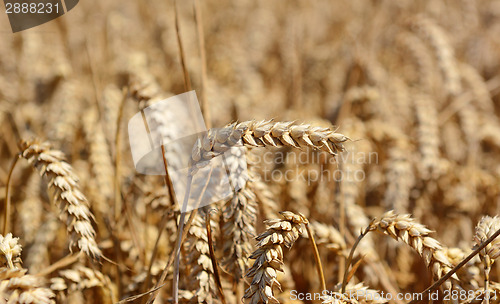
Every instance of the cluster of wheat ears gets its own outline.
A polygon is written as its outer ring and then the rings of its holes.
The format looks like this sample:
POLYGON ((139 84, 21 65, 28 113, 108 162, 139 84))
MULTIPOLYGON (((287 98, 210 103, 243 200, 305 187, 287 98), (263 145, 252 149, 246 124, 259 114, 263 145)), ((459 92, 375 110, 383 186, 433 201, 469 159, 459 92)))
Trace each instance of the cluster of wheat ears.
MULTIPOLYGON (((500 303, 500 263, 493 263, 500 255, 500 130, 500 4, 499 0, 413 1, 357 0, 273 1, 120 1, 82 1, 71 12, 49 23, 20 33, 1 32, 0 65, 0 303, 283 303, 398 303, 425 303, 437 293, 434 303, 500 303), (196 89, 207 128, 214 128, 195 143, 190 161, 197 166, 241 143, 244 155, 227 160, 231 169, 249 172, 229 198, 182 215, 172 186, 178 176, 164 164, 167 175, 155 176, 136 173, 127 137, 127 122, 134 114, 163 99, 196 89)), ((163 130, 168 137, 183 131, 173 127, 163 130)), ((7 18, 1 19, 0 27, 8 29, 7 18)), ((155 121, 176 119, 159 115, 155 121)))

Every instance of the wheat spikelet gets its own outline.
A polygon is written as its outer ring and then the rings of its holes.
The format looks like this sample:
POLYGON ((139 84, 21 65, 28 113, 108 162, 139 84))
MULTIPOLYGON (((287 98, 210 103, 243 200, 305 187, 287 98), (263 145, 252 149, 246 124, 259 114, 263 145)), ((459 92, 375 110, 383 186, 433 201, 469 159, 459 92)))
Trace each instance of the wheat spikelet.
POLYGON ((123 98, 123 94, 119 88, 113 85, 109 85, 104 88, 102 95, 101 101, 103 118, 102 120, 103 126, 103 130, 105 133, 107 141, 110 143, 114 142, 116 134, 116 123, 118 119, 119 108, 123 98))
POLYGON ((490 115, 494 113, 494 105, 489 90, 485 81, 476 69, 470 65, 465 63, 460 63, 459 68, 460 74, 464 82, 470 90, 474 97, 473 102, 477 109, 485 114, 490 115))
POLYGON ((4 268, 0 270, 0 299, 4 300, 4 303, 15 303, 38 304, 54 304, 55 302, 53 299, 55 295, 50 289, 43 287, 42 278, 30 275, 26 275, 27 269, 10 269, 4 268))
POLYGON ((21 262, 21 255, 22 247, 18 244, 19 238, 13 237, 11 233, 9 233, 5 236, 0 234, 0 254, 2 258, 3 266, 7 265, 11 269, 15 269, 14 263, 17 264, 21 262))
POLYGON ((210 211, 205 207, 198 210, 196 215, 189 230, 185 245, 186 252, 188 253, 186 267, 190 267, 189 277, 186 280, 187 287, 185 295, 186 303, 218 303, 216 295, 217 293, 214 278, 214 270, 212 266, 209 250, 207 231, 205 224, 205 214, 210 211))
POLYGON ((418 168, 423 179, 435 178, 440 174, 439 169, 439 143, 436 106, 435 105, 428 95, 421 93, 414 96, 414 109, 415 109, 418 126, 417 134, 419 143, 419 147, 421 158, 418 168))
POLYGON ((203 139, 198 139, 193 149, 192 156, 194 163, 210 159, 226 151, 231 147, 239 143, 250 146, 257 147, 275 147, 290 146, 296 148, 312 148, 321 150, 334 155, 339 151, 343 151, 343 143, 350 138, 326 128, 317 127, 313 127, 309 125, 292 125, 292 122, 275 122, 263 120, 264 121, 249 121, 230 124, 223 128, 217 130, 211 129, 203 139))
POLYGON ((53 97, 54 100, 51 104, 52 107, 49 112, 49 121, 53 122, 48 131, 49 138, 65 144, 72 142, 80 122, 79 116, 81 107, 84 105, 83 101, 81 97, 85 89, 85 86, 83 82, 74 79, 74 80, 64 82, 57 89, 53 97))
POLYGON ((458 70, 453 48, 450 43, 447 35, 441 27, 436 24, 433 20, 421 16, 412 21, 412 26, 417 32, 420 35, 430 43, 433 49, 437 59, 439 67, 443 75, 445 88, 448 94, 452 96, 457 96, 461 91, 460 74, 458 70))
POLYGON ((53 202, 59 209, 61 220, 66 223, 68 231, 71 235, 70 247, 77 245, 80 250, 86 253, 89 257, 98 258, 101 256, 101 252, 97 245, 95 238, 95 232, 92 224, 93 216, 88 207, 87 201, 84 195, 80 192, 76 176, 74 174, 70 165, 64 161, 64 154, 60 151, 51 149, 50 144, 46 142, 42 143, 35 141, 26 141, 21 143, 22 149, 21 156, 29 161, 39 172, 43 176, 48 178, 48 188, 52 193, 52 198, 53 202))
POLYGON ((248 258, 255 259, 254 263, 245 275, 252 280, 250 286, 245 292, 244 298, 250 299, 250 304, 266 303, 280 303, 274 296, 273 287, 281 288, 280 284, 277 280, 277 271, 283 271, 283 252, 282 245, 290 249, 302 232, 302 225, 308 223, 306 218, 288 211, 280 212, 283 219, 266 220, 266 231, 255 238, 259 241, 257 245, 258 249, 248 258))
POLYGON ((94 203, 94 208, 102 214, 106 214, 109 210, 109 203, 113 196, 114 191, 113 186, 113 182, 114 170, 109 147, 107 142, 100 122, 98 121, 97 112, 90 110, 83 116, 83 125, 85 132, 87 143, 90 149, 90 154, 89 158, 92 168, 92 172, 95 177, 96 183, 99 185, 96 190, 96 199, 94 203))
MULTIPOLYGON (((495 217, 485 216, 480 221, 476 227, 476 232, 474 236, 474 240, 478 246, 485 241, 499 229, 500 229, 500 220, 496 215, 495 217)), ((496 239, 489 244, 488 244, 480 254, 484 257, 488 256, 492 263, 496 259, 500 256, 500 239, 496 239)))
POLYGON ((395 142, 395 145, 390 148, 389 153, 389 158, 387 161, 387 184, 386 191, 384 195, 384 202, 386 205, 387 209, 393 209, 398 213, 408 212, 409 201, 410 197, 410 191, 415 183, 411 161, 407 154, 409 150, 408 143, 403 140, 395 142))
POLYGON ((257 210, 255 194, 248 188, 242 188, 226 204, 223 213, 224 217, 223 234, 225 242, 223 246, 224 250, 224 255, 223 266, 234 276, 236 283, 242 278, 247 268, 247 259, 251 252, 251 248, 250 240, 256 235, 255 228, 256 216, 257 210))
POLYGON ((111 281, 109 277, 97 270, 86 267, 80 264, 76 265, 72 266, 72 268, 59 271, 59 277, 51 278, 51 289, 55 292, 64 292, 68 294, 76 293, 88 289, 98 287, 103 291, 101 299, 93 299, 94 303, 99 300, 103 303, 116 303, 116 297, 115 292, 112 287, 111 281))
POLYGON ((413 114, 411 110, 411 99, 408 86, 401 78, 397 77, 393 77, 389 80, 390 84, 389 90, 389 94, 390 99, 394 100, 395 106, 396 115, 400 121, 403 121, 400 125, 406 128, 412 125, 414 120, 413 114))
MULTIPOLYGON (((431 271, 435 279, 438 280, 453 268, 451 263, 444 251, 444 246, 432 237, 428 236, 431 231, 423 225, 416 223, 414 219, 408 214, 397 215, 393 211, 389 211, 381 217, 381 219, 372 224, 381 232, 388 235, 397 240, 401 240, 412 248, 423 258, 425 263, 431 271)), ((443 284, 447 289, 451 288, 451 283, 448 281, 443 284)), ((451 278, 459 280, 455 274, 451 278)))
POLYGON ((435 81, 436 77, 432 55, 429 51, 425 46, 422 40, 415 35, 410 32, 402 32, 397 38, 397 42, 407 52, 403 53, 406 55, 408 53, 416 63, 418 72, 417 77, 417 81, 419 88, 425 92, 430 94, 434 86, 435 81))

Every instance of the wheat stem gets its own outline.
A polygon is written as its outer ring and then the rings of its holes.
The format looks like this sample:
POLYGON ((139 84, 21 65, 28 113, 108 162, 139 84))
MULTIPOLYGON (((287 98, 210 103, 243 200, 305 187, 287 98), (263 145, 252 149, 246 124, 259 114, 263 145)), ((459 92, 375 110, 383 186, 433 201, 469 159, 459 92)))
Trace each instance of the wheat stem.
POLYGON ((309 223, 308 221, 305 225, 311 245, 313 249, 314 257, 316 262, 316 266, 321 286, 321 291, 326 290, 326 286, 323 269, 319 253, 314 237, 314 235, 310 227, 309 223))
POLYGON ((9 171, 5 188, 5 207, 3 233, 3 235, 7 235, 7 234, 10 229, 10 223, 11 203, 10 190, 12 175, 16 165, 19 159, 19 154, 17 154, 13 161, 9 171))

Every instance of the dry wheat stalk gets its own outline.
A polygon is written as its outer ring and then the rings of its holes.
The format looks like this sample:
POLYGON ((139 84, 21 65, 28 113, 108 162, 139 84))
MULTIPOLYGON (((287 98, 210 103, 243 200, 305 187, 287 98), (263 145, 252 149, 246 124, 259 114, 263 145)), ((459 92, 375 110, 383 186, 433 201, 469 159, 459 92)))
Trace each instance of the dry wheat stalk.
POLYGON ((334 155, 339 151, 343 151, 343 144, 350 138, 326 128, 314 127, 306 124, 298 125, 292 125, 292 122, 273 122, 270 120, 263 120, 261 121, 249 121, 230 124, 223 128, 219 129, 211 129, 203 139, 198 139, 193 149, 192 156, 193 163, 209 160, 216 156, 221 154, 237 144, 242 144, 257 147, 276 147, 289 146, 297 148, 312 148, 322 150, 334 155))
POLYGON ((71 235, 70 247, 77 245, 79 249, 92 258, 100 258, 101 252, 97 245, 95 238, 95 232, 92 226, 93 215, 89 209, 87 200, 84 195, 80 192, 77 178, 74 174, 71 167, 64 159, 64 155, 61 151, 53 150, 48 142, 40 143, 36 141, 24 141, 21 145, 22 151, 20 155, 27 160, 39 171, 41 175, 48 178, 48 188, 51 192, 53 202, 59 209, 61 219, 67 226, 68 231, 71 235))
POLYGON ((0 270, 0 298, 6 303, 40 304, 53 304, 55 303, 53 299, 55 295, 50 289, 43 287, 43 279, 39 277, 31 275, 26 275, 27 269, 10 269, 4 268, 0 270))
POLYGON ((258 249, 248 258, 255 259, 254 263, 245 276, 251 278, 251 285, 245 292, 244 298, 250 299, 250 304, 266 303, 280 303, 274 296, 273 287, 281 288, 280 284, 277 280, 277 272, 282 271, 283 259, 283 252, 282 245, 290 249, 302 232, 302 225, 308 223, 307 219, 301 215, 297 215, 289 211, 279 212, 284 219, 275 219, 265 221, 266 226, 266 231, 255 238, 259 241, 257 245, 258 249))
MULTIPOLYGON (((431 271, 435 279, 438 280, 452 269, 452 264, 445 253, 444 248, 436 239, 428 236, 431 231, 423 225, 418 223, 408 214, 396 214, 392 211, 388 211, 378 220, 373 223, 374 227, 379 231, 390 236, 396 240, 400 240, 407 244, 412 248, 423 258, 425 263, 431 271)), ((451 283, 448 281, 444 284, 447 289, 451 288, 451 283)), ((451 278, 459 280, 455 273, 451 278)))

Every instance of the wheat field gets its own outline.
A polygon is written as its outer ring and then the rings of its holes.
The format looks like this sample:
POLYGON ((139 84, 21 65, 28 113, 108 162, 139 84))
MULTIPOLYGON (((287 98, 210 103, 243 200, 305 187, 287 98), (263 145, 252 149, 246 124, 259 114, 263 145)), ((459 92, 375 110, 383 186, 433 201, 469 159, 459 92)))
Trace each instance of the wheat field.
MULTIPOLYGON (((500 303, 500 237, 500 41, 500 1, 496 0, 366 0, 116 1, 83 1, 65 15, 33 29, 11 34, 7 18, 0 18, 0 189, 0 303, 184 303, 257 304, 500 303), (159 101, 192 90, 196 92, 207 128, 214 128, 197 140, 189 157, 196 170, 203 170, 203 162, 222 155, 238 142, 243 153, 227 160, 240 186, 228 197, 183 214, 172 186, 179 178, 166 162, 160 164, 168 175, 143 175, 135 169, 126 125, 131 117, 159 101)), ((193 179, 193 192, 204 195, 207 186, 193 179)), ((183 126, 175 125, 163 132, 176 135, 183 126)), ((158 116, 157 120, 175 121, 175 117, 158 116)))

